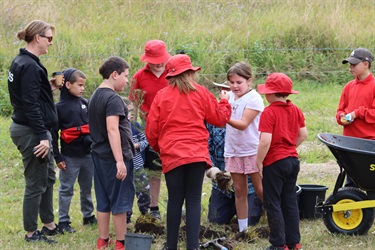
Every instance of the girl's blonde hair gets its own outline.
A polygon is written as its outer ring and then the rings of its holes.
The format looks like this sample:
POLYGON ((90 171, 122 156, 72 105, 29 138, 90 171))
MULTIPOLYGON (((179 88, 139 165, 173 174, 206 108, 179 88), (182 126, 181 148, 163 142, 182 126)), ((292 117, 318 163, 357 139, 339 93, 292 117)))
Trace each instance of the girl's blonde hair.
POLYGON ((51 29, 54 34, 55 30, 55 27, 52 25, 46 22, 39 20, 33 20, 22 30, 17 33, 17 38, 20 40, 24 40, 28 43, 30 43, 34 38, 37 34, 42 35, 44 35, 47 30, 51 29))
POLYGON ((180 93, 184 93, 187 94, 191 91, 196 91, 194 84, 197 77, 197 73, 195 71, 191 70, 188 70, 184 72, 175 76, 168 77, 169 83, 173 88, 176 87, 177 87, 180 93))

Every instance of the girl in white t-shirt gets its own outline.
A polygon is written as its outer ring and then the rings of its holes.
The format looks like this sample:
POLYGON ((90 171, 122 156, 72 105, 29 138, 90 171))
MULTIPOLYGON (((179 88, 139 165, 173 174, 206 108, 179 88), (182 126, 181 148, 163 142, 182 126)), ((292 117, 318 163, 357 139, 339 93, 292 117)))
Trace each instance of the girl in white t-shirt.
POLYGON ((262 180, 256 165, 256 155, 259 139, 259 133, 258 128, 260 115, 264 108, 263 100, 260 95, 255 89, 252 89, 252 71, 250 66, 242 61, 233 65, 227 73, 227 79, 229 83, 231 91, 226 94, 224 98, 228 99, 232 109, 232 114, 230 119, 226 126, 225 149, 224 155, 225 159, 225 166, 226 171, 230 172, 234 183, 235 193, 235 199, 236 209, 240 232, 247 229, 248 225, 248 207, 247 194, 248 190, 247 175, 250 175, 253 184, 257 195, 261 200, 263 199, 262 180))

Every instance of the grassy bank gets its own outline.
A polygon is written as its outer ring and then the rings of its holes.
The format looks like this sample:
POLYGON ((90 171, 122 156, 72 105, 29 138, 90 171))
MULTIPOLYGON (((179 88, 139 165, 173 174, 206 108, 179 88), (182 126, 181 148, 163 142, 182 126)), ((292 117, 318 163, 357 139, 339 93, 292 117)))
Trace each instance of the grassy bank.
MULTIPOLYGON (((139 60, 145 42, 150 39, 163 39, 172 55, 183 50, 191 56, 194 64, 201 66, 202 83, 207 84, 212 81, 223 81, 227 70, 234 62, 242 60, 251 63, 258 78, 263 79, 268 72, 283 71, 298 80, 310 79, 324 83, 345 83, 351 77, 346 74, 346 68, 341 65, 341 60, 348 55, 353 48, 361 46, 374 48, 374 35, 372 27, 375 20, 374 1, 348 1, 300 0, 226 1, 222 0, 212 1, 171 1, 152 1, 116 0, 108 1, 92 0, 46 1, 34 0, 2 0, 0 4, 0 36, 3 42, 0 48, 0 81, 5 83, 10 62, 24 43, 17 40, 15 34, 29 22, 34 19, 46 20, 56 26, 57 33, 48 55, 42 56, 42 61, 50 72, 69 67, 75 67, 84 71, 88 77, 88 96, 100 81, 97 71, 103 59, 111 55, 120 55, 130 62, 132 74, 143 65, 139 60)), ((0 108, 7 104, 6 84, 1 84, 0 91, 0 108)))

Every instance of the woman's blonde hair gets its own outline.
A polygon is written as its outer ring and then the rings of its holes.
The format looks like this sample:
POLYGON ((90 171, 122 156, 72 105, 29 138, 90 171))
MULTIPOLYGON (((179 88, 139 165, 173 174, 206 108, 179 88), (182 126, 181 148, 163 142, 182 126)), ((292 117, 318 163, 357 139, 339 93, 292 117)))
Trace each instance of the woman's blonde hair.
POLYGON ((39 20, 33 20, 22 30, 17 33, 17 38, 20 40, 24 40, 28 43, 30 43, 34 38, 37 34, 42 35, 44 35, 47 30, 51 29, 54 34, 55 30, 55 27, 52 25, 43 21, 39 20))
POLYGON ((184 72, 175 76, 168 77, 169 83, 172 87, 177 87, 180 93, 184 93, 187 94, 191 91, 196 91, 196 89, 194 85, 194 83, 197 77, 197 73, 195 71, 191 70, 188 70, 184 72))

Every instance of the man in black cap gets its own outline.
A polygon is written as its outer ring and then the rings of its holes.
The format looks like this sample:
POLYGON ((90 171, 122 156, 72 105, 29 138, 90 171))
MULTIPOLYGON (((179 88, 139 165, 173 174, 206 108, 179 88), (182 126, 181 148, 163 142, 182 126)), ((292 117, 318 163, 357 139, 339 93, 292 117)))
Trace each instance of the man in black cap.
MULTIPOLYGON (((370 70, 374 58, 372 54, 368 49, 362 48, 357 48, 351 53, 349 57, 342 61, 343 64, 349 63, 349 68, 350 72, 355 78, 355 79, 347 83, 343 89, 336 114, 336 119, 338 124, 343 126, 343 135, 368 139, 375 139, 375 79, 370 70)), ((346 186, 357 186, 348 175, 346 183, 346 186)))

